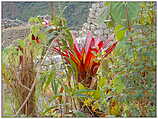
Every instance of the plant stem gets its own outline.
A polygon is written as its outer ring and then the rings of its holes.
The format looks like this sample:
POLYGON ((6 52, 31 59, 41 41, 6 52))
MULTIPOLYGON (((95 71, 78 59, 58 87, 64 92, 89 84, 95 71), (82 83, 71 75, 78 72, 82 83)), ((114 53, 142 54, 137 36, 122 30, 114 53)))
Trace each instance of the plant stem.
MULTIPOLYGON (((25 105, 30 97, 37 82, 38 77, 39 79, 41 67, 44 62, 47 55, 48 55, 49 49, 51 49, 51 48, 53 44, 53 43, 52 41, 48 49, 47 50, 45 55, 44 56, 43 61, 42 59, 41 64, 40 62, 38 66, 37 64, 37 73, 34 81, 31 87, 30 91, 25 100, 16 113, 16 117, 18 115, 21 110, 25 105)), ((54 40, 58 39, 61 35, 60 33, 54 40)))

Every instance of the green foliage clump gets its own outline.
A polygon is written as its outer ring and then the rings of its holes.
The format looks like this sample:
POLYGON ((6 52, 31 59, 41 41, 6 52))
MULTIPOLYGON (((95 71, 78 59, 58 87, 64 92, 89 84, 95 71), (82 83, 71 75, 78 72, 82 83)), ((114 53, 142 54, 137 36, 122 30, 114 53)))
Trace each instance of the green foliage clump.
MULTIPOLYGON (((44 70, 39 71, 38 83, 36 86, 36 94, 42 101, 42 108, 38 114, 43 117, 47 116, 52 117, 156 117, 156 12, 155 8, 156 4, 155 2, 105 2, 105 6, 109 7, 108 14, 101 14, 100 18, 105 18, 103 19, 99 19, 107 25, 109 29, 113 29, 115 35, 115 39, 119 41, 117 46, 113 53, 105 59, 104 59, 96 77, 97 80, 95 89, 91 89, 86 87, 81 83, 77 81, 77 72, 75 63, 70 59, 66 58, 72 64, 65 64, 62 56, 62 64, 64 64, 64 69, 59 73, 56 69, 56 64, 53 64, 52 69, 44 70)), ((19 56, 24 55, 28 56, 24 59, 32 59, 27 61, 32 61, 33 65, 33 70, 27 72, 36 72, 38 56, 40 56, 39 62, 44 58, 41 56, 47 55, 47 51, 50 51, 49 47, 52 43, 59 46, 60 49, 65 50, 69 48, 69 50, 73 50, 73 37, 69 27, 68 29, 66 20, 59 15, 52 18, 48 26, 43 26, 40 18, 30 18, 29 22, 33 23, 30 34, 25 40, 18 41, 18 45, 23 48, 25 48, 27 54, 25 54, 19 50, 17 51, 16 47, 12 46, 4 50, 2 54, 2 74, 8 84, 15 86, 11 83, 18 79, 15 71, 21 68, 19 64, 19 56), (34 40, 32 40, 32 35, 36 35, 34 40), (37 42, 37 36, 41 41, 37 42)), ((77 3, 66 2, 66 4, 75 11, 77 3)), ((65 12, 69 16, 72 11, 65 8, 65 12)), ((77 24, 74 20, 69 20, 68 23, 77 24)), ((83 10, 78 12, 84 12, 83 10)), ((93 76, 91 80, 93 80, 93 76)))
POLYGON ((105 6, 109 6, 109 15, 105 18, 111 20, 104 23, 111 28, 114 29, 115 37, 119 42, 118 46, 111 57, 102 67, 102 71, 103 75, 108 79, 110 83, 109 89, 111 90, 111 94, 117 103, 120 103, 119 107, 122 111, 117 113, 116 110, 120 110, 118 108, 115 110, 115 107, 111 109, 110 113, 115 115, 122 116, 131 117, 135 116, 140 117, 155 117, 156 115, 156 56, 156 12, 155 7, 156 3, 154 2, 110 2, 106 2, 105 6))

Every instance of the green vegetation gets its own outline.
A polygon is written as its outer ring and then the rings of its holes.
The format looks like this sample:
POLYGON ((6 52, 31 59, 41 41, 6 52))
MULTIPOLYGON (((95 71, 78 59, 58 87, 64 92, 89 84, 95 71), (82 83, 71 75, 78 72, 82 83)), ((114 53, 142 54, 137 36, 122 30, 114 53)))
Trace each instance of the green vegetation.
MULTIPOLYGON (((150 3, 142 2, 112 2, 109 4, 110 10, 110 14, 112 21, 105 23, 110 27, 114 29, 116 39, 120 41, 113 55, 109 61, 110 62, 106 61, 106 67, 113 66, 110 68, 105 68, 104 71, 106 72, 104 75, 106 79, 113 79, 112 84, 110 88, 112 96, 116 95, 114 98, 117 103, 119 103, 118 108, 124 107, 123 113, 117 111, 117 114, 128 117, 133 116, 142 117, 147 116, 151 117, 156 115, 156 57, 156 19, 155 2, 148 2, 150 3), (119 13, 116 12, 119 11, 119 13)), ((116 112, 111 112, 112 114, 116 114, 116 112)))
POLYGON ((77 46, 78 44, 72 32, 68 26, 66 20, 61 16, 54 16, 48 24, 44 24, 42 19, 35 17, 30 18, 29 21, 33 24, 30 29, 30 33, 25 40, 18 40, 17 45, 4 49, 2 53, 2 73, 3 79, 7 86, 12 89, 12 94, 17 103, 13 103, 16 111, 8 110, 9 105, 7 103, 12 101, 7 100, 3 102, 5 108, 4 117, 12 112, 12 115, 16 114, 17 117, 22 116, 33 117, 31 116, 44 117, 156 117, 156 36, 156 2, 105 2, 104 6, 109 7, 108 15, 103 14, 99 17, 105 19, 99 19, 101 23, 105 23, 109 29, 113 29, 113 34, 109 34, 110 38, 105 41, 100 41, 97 39, 93 39, 90 33, 88 33, 85 46, 82 48, 77 46), (47 56, 55 57, 56 53, 60 55, 63 68, 57 70, 57 63, 53 62, 49 64, 44 64, 47 56), (42 69, 45 65, 46 69, 42 69), (20 81, 23 85, 19 84, 20 81), (114 33, 114 38, 112 37, 114 33))

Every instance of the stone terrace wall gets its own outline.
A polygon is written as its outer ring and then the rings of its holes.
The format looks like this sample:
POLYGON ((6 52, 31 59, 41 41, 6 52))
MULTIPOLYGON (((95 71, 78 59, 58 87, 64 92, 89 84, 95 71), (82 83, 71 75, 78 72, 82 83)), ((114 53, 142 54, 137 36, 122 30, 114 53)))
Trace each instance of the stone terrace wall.
POLYGON ((30 33, 29 26, 18 26, 20 27, 15 27, 4 29, 2 30, 1 35, 2 35, 1 38, 1 44, 2 48, 8 47, 10 45, 15 43, 15 40, 19 39, 23 39, 28 35, 29 31, 30 33))
POLYGON ((27 23, 17 19, 13 20, 6 18, 4 19, 2 19, 1 22, 1 28, 4 29, 8 28, 13 27, 24 25, 28 24, 27 23))

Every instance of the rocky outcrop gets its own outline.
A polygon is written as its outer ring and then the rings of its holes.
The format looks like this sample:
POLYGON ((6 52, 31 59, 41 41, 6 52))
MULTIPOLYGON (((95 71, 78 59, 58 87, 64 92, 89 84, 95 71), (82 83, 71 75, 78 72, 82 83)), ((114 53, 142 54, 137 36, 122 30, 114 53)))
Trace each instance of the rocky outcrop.
POLYGON ((101 38, 103 40, 107 39, 109 34, 111 34, 112 30, 108 28, 107 27, 105 23, 99 23, 99 20, 98 19, 101 15, 102 14, 104 13, 104 15, 108 14, 108 7, 104 6, 104 2, 97 2, 92 4, 92 8, 89 9, 89 15, 87 19, 87 23, 83 24, 82 30, 81 31, 85 33, 88 33, 86 32, 91 31, 94 36, 97 37, 101 38))

